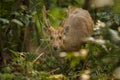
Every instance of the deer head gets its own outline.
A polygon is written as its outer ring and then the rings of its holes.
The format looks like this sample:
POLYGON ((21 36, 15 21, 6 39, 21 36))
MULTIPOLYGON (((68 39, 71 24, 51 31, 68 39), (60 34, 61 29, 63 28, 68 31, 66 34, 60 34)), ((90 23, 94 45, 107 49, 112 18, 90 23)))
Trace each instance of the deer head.
POLYGON ((47 30, 44 31, 48 33, 46 34, 49 34, 50 38, 50 43, 52 47, 53 50, 57 50, 61 48, 63 45, 63 31, 64 31, 62 26, 60 27, 57 28, 59 29, 56 29, 50 25, 50 23, 46 16, 46 9, 44 5, 43 10, 43 18, 47 27, 47 30))

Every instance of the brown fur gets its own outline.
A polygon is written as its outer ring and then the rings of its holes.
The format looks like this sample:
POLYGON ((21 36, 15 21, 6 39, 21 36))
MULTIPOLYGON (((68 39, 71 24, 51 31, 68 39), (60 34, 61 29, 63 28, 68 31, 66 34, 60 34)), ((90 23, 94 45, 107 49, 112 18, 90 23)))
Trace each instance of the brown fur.
POLYGON ((68 10, 68 16, 65 20, 63 25, 61 26, 63 27, 59 27, 57 30, 52 27, 49 27, 49 31, 50 33, 51 39, 50 41, 53 48, 55 50, 61 49, 65 51, 72 51, 79 50, 82 43, 84 43, 84 39, 88 37, 92 31, 93 29, 93 21, 88 11, 85 10, 80 8, 76 8, 68 10))

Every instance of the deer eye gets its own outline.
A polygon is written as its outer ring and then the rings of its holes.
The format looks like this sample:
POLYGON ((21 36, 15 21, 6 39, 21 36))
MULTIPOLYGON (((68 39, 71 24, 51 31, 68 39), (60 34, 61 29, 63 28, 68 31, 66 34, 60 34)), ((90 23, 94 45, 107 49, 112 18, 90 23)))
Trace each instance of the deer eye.
POLYGON ((50 39, 52 40, 53 38, 51 35, 50 39))
POLYGON ((62 38, 60 35, 59 37, 60 41, 62 38))

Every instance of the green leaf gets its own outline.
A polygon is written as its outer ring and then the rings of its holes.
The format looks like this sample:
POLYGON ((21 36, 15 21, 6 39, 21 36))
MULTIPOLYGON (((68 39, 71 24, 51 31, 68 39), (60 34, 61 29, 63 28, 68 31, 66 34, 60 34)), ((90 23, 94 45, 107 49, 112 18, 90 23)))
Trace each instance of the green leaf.
POLYGON ((23 26, 23 23, 20 21, 16 19, 12 19, 11 22, 13 22, 21 26, 23 26))
POLYGON ((0 21, 4 23, 7 23, 8 25, 9 22, 10 21, 4 18, 0 18, 0 21))
POLYGON ((17 58, 19 55, 17 52, 10 49, 8 50, 15 55, 17 58))

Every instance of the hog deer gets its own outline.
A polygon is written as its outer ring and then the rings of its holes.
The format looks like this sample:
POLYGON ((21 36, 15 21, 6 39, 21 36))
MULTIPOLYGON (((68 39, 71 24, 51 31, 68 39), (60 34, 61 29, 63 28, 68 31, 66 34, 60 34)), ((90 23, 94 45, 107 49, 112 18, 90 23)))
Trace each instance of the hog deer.
POLYGON ((84 39, 88 37, 92 31, 93 29, 93 21, 88 11, 84 10, 85 9, 79 8, 70 9, 69 8, 67 17, 63 22, 63 24, 59 27, 57 28, 59 29, 54 29, 50 24, 47 18, 46 17, 46 10, 44 6, 43 9, 43 17, 46 24, 48 28, 48 30, 50 37, 50 42, 53 49, 54 50, 70 51, 75 51, 79 50, 81 46, 85 41, 84 39))

